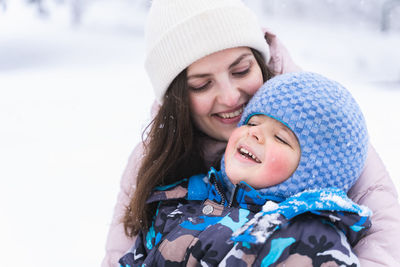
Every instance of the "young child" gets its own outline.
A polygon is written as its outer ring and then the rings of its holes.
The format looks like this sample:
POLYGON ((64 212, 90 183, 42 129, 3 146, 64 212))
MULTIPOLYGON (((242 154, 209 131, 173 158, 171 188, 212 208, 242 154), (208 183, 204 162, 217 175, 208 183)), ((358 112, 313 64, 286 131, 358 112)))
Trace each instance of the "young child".
POLYGON ((274 78, 265 83, 247 105, 238 128, 231 134, 219 172, 212 168, 207 176, 198 175, 171 185, 156 188, 147 203, 157 204, 157 208, 150 229, 141 231, 134 246, 120 261, 121 266, 159 266, 192 265, 217 266, 320 266, 325 263, 331 266, 358 266, 359 262, 349 246, 354 246, 370 226, 370 210, 352 202, 346 195, 346 191, 352 186, 363 169, 368 147, 368 136, 363 116, 358 106, 348 91, 339 84, 317 74, 301 72, 285 74, 274 78))

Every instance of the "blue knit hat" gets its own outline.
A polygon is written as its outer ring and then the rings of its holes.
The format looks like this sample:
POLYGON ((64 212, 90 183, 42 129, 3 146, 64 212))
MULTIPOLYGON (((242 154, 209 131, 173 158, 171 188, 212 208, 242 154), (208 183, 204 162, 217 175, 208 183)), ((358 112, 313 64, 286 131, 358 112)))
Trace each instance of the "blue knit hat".
MULTIPOLYGON (((341 85, 318 74, 306 72, 284 74, 273 78, 266 82, 257 92, 246 107, 238 126, 245 125, 252 116, 259 114, 263 114, 278 120, 290 128, 298 138, 301 150, 301 155, 298 167, 289 179, 277 185, 257 190, 261 195, 281 198, 285 198, 308 189, 320 189, 330 187, 339 188, 347 192, 361 174, 366 159, 368 146, 368 133, 363 115, 358 105, 349 92, 341 85)), ((224 177, 225 183, 232 184, 226 177, 224 177)), ((221 164, 224 174, 224 160, 221 164)))

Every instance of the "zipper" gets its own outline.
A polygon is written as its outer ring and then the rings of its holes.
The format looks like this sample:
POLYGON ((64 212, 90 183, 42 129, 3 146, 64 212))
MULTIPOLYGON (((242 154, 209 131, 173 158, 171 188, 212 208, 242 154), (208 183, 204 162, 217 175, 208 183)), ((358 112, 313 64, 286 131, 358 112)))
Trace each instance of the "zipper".
POLYGON ((225 205, 225 194, 224 196, 222 189, 221 191, 220 185, 217 180, 214 173, 212 173, 210 178, 212 179, 211 181, 213 184, 217 192, 221 199, 221 200, 219 204, 221 205, 225 205))
MULTIPOLYGON (((217 180, 216 178, 216 174, 211 172, 210 179, 214 186, 217 192, 221 199, 220 205, 225 205, 226 200, 225 198, 225 194, 224 194, 220 184, 217 180)), ((229 203, 228 203, 227 207, 230 208, 232 207, 233 203, 234 202, 238 191, 241 186, 241 184, 236 184, 235 186, 234 184, 234 189, 230 197, 229 203)))

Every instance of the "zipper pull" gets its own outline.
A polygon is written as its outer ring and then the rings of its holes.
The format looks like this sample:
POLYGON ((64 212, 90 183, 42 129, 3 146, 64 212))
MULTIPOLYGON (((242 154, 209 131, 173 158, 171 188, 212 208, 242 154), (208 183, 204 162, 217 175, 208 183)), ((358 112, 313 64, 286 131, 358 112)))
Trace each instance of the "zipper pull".
POLYGON ((228 206, 229 209, 232 205, 233 203, 233 201, 234 201, 237 194, 237 192, 239 188, 240 187, 236 184, 232 193, 230 199, 228 206))

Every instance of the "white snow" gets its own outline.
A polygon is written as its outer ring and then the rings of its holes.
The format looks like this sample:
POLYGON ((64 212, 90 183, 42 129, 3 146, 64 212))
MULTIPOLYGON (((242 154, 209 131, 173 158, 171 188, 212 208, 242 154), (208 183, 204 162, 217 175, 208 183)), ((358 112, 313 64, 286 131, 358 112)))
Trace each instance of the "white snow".
MULTIPOLYGON (((8 8, 5 12, 0 9, 0 206, 1 215, 0 226, 2 266, 98 266, 103 256, 106 237, 118 191, 120 178, 131 150, 140 139, 141 131, 148 121, 154 95, 143 67, 144 53, 143 26, 144 10, 121 0, 92 2, 88 7, 81 27, 72 27, 69 22, 69 10, 62 6, 55 6, 47 19, 38 19, 33 9, 19 1, 8 1, 8 8)), ((372 143, 382 158, 396 185, 400 190, 400 165, 397 161, 400 145, 399 135, 400 95, 400 35, 398 30, 383 34, 375 29, 352 23, 328 23, 275 15, 263 19, 264 24, 275 31, 286 45, 297 63, 305 69, 319 72, 339 81, 350 89, 362 107, 368 124, 372 143)))

